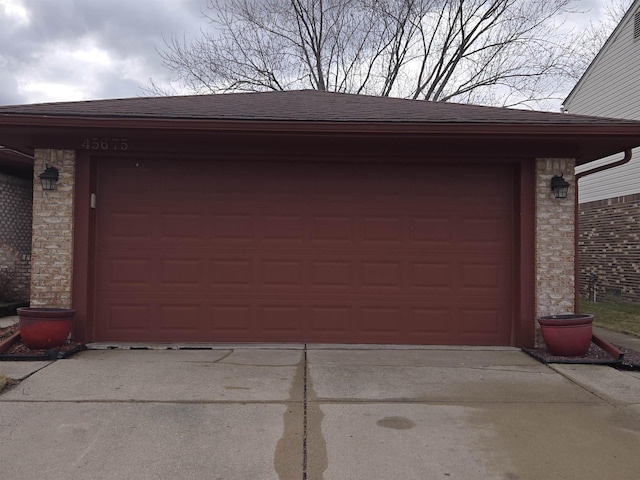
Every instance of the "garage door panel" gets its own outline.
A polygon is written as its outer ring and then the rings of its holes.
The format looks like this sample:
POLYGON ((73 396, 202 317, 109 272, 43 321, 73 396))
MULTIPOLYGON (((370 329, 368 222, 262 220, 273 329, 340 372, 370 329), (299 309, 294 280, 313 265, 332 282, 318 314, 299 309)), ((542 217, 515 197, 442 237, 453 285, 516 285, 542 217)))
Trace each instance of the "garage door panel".
POLYGON ((487 219, 468 217, 460 219, 460 241, 470 243, 476 245, 481 244, 485 246, 492 244, 498 246, 505 240, 500 223, 496 218, 487 219))
MULTIPOLYGON (((186 171, 193 171, 193 167, 199 169, 198 175, 205 180, 207 191, 211 196, 224 195, 225 197, 250 196, 257 192, 260 185, 260 173, 264 170, 259 164, 247 162, 210 162, 206 160, 200 161, 194 160, 192 161, 181 161, 181 167, 186 171)), ((171 165, 172 161, 167 159, 166 164, 171 165)))
POLYGON ((454 285, 454 273, 455 265, 450 262, 443 263, 441 259, 428 261, 422 260, 411 262, 409 266, 410 274, 411 289, 425 291, 434 294, 438 293, 442 294, 450 293, 454 285))
POLYGON ((101 273, 95 277, 96 292, 102 292, 114 290, 141 289, 150 289, 154 274, 153 269, 153 262, 151 257, 147 251, 129 251, 125 252, 110 250, 106 250, 104 254, 96 259, 96 271, 101 273))
POLYGON ((182 301, 170 302, 160 302, 157 309, 158 315, 156 320, 158 331, 168 335, 173 339, 173 335, 188 336, 198 335, 202 325, 202 308, 200 304, 190 302, 186 303, 182 301))
POLYGON ((183 198, 205 197, 207 194, 208 183, 206 176, 194 175, 193 172, 180 166, 177 167, 165 166, 153 169, 153 174, 157 176, 155 186, 163 192, 163 196, 166 200, 175 201, 179 201, 183 198))
POLYGON ((374 215, 367 215, 362 220, 362 243, 399 242, 403 240, 403 231, 404 223, 402 218, 386 215, 372 216, 374 215))
POLYGON ((153 232, 152 227, 154 222, 152 214, 146 213, 137 213, 133 212, 129 213, 118 212, 114 212, 108 220, 108 228, 110 237, 115 240, 121 238, 128 242, 129 241, 135 239, 146 241, 152 240, 153 232))
POLYGON ((355 225, 354 227, 353 217, 342 214, 312 214, 310 221, 310 240, 316 244, 326 244, 345 243, 349 244, 354 241, 355 225))
POLYGON ((462 295, 484 295, 492 298, 496 298, 510 294, 506 292, 504 286, 512 281, 512 271, 508 262, 503 259, 498 259, 492 260, 490 254, 485 257, 468 257, 459 259, 459 271, 457 272, 458 286, 458 293, 462 295))
POLYGON ((408 324, 410 325, 409 332, 412 334, 424 335, 435 338, 443 339, 449 336, 451 328, 453 324, 453 308, 445 306, 426 305, 424 306, 414 306, 408 307, 408 324))
POLYGON ((505 280, 504 269, 500 268, 500 264, 486 261, 481 262, 474 259, 469 261, 462 260, 460 263, 460 269, 458 277, 460 280, 460 289, 462 293, 472 294, 475 293, 492 293, 499 294, 502 286, 505 280))
POLYGON ((252 214, 245 212, 237 213, 216 213, 212 215, 209 224, 211 226, 210 233, 213 241, 253 242, 254 236, 254 218, 252 214))
POLYGON ((111 288, 120 288, 125 289, 136 288, 146 288, 150 285, 152 278, 151 259, 140 256, 133 256, 129 257, 113 257, 103 264, 99 265, 99 269, 107 274, 101 276, 98 285, 98 289, 111 288))
POLYGON ((321 289, 334 288, 342 290, 348 289, 349 290, 353 288, 355 274, 354 269, 354 262, 350 259, 340 259, 330 258, 315 260, 310 262, 310 286, 314 289, 321 289))
POLYGON ((304 274, 305 270, 303 261, 283 258, 270 258, 259 261, 260 283, 267 288, 272 287, 285 287, 298 289, 304 286, 304 274))
MULTIPOLYGON (((411 242, 417 242, 421 244, 431 243, 440 244, 449 244, 453 241, 454 223, 454 219, 443 216, 435 217, 414 217, 410 220, 411 242)), ((419 248, 424 248, 427 246, 423 245, 419 248)))
POLYGON ((263 304, 259 306, 256 312, 257 316, 260 320, 259 331, 267 336, 267 338, 273 338, 274 335, 284 334, 289 336, 289 338, 303 338, 302 334, 305 329, 306 323, 302 305, 290 304, 263 304))
POLYGON ((382 333, 389 334, 393 334, 397 333, 399 328, 402 324, 402 309, 400 306, 392 305, 365 305, 360 308, 361 314, 359 329, 365 337, 371 334, 378 334, 382 333))
POLYGON ((372 343, 509 344, 510 338, 514 281, 513 194, 514 170, 503 166, 390 165, 318 164, 180 161, 164 160, 139 162, 134 159, 111 159, 99 163, 96 245, 96 339, 101 340, 163 341, 267 341, 372 343), (147 172, 139 191, 131 181, 117 178, 125 172, 139 179, 141 171, 147 172))
POLYGON ((317 305, 312 305, 309 309, 310 330, 318 335, 334 335, 338 334, 348 338, 355 314, 352 307, 349 305, 340 306, 336 305, 329 305, 325 306, 317 305))
POLYGON ((98 325, 98 335, 113 335, 117 331, 117 340, 125 340, 131 335, 137 335, 136 340, 143 336, 148 336, 151 326, 152 314, 152 308, 151 304, 143 300, 125 300, 113 297, 106 301, 104 300, 97 302, 96 308, 101 312, 101 321, 98 325))
POLYGON ((161 227, 160 234, 160 238, 173 239, 189 240, 202 241, 204 234, 204 229, 205 223, 203 215, 195 213, 179 212, 173 212, 171 213, 162 213, 159 222, 161 227))
POLYGON ((459 191, 460 196, 464 198, 478 198, 482 197, 489 198, 500 199, 504 197, 502 191, 505 188, 510 189, 511 173, 508 169, 491 168, 485 169, 481 165, 474 168, 468 168, 463 170, 458 173, 457 178, 460 184, 464 186, 473 185, 473 189, 464 188, 459 191))
POLYGON ((363 290, 371 289, 373 287, 377 289, 383 288, 388 289, 400 289, 402 285, 402 263, 397 261, 365 260, 360 261, 360 271, 359 269, 360 284, 363 290))
POLYGON ((268 242, 277 242, 300 243, 304 240, 304 221, 302 215, 298 214, 266 214, 261 219, 260 231, 262 232, 261 240, 268 242))
POLYGON ((210 287, 215 288, 231 287, 236 288, 241 287, 245 288, 249 287, 255 282, 254 277, 255 268, 253 259, 233 256, 231 257, 218 257, 211 259, 208 270, 209 278, 208 283, 210 287))
POLYGON ((219 300, 218 303, 208 303, 208 309, 209 313, 207 321, 203 322, 204 329, 211 335, 236 335, 240 338, 246 337, 246 332, 255 330, 253 306, 244 302, 240 302, 232 303, 225 300, 219 300))
POLYGON ((479 306, 474 308, 461 308, 459 314, 459 333, 463 335, 476 335, 480 334, 489 337, 493 337, 499 334, 502 328, 503 320, 500 309, 494 308, 484 307, 479 306))
POLYGON ((144 198, 152 193, 154 184, 154 180, 150 169, 140 165, 139 162, 127 162, 113 165, 106 171, 101 172, 101 181, 102 187, 100 191, 101 196, 104 194, 114 196, 125 197, 129 198, 133 197, 144 198))
POLYGON ((159 269, 160 275, 158 280, 161 287, 178 288, 199 288, 203 281, 203 263, 202 258, 194 257, 188 258, 164 258, 159 261, 160 267, 159 269))

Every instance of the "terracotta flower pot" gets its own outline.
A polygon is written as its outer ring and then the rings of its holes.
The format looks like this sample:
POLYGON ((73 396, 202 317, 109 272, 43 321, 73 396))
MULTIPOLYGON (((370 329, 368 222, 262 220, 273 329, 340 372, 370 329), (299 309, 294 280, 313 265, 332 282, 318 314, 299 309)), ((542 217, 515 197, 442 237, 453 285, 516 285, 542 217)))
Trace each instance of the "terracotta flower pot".
POLYGON ((72 309, 54 308, 33 308, 25 307, 17 309, 19 317, 19 328, 20 334, 25 345, 32 350, 43 349, 50 349, 58 347, 65 343, 71 331, 72 321, 76 311, 72 309))
POLYGON ((551 353, 557 356, 580 356, 586 354, 589 348, 593 334, 592 329, 593 315, 587 314, 564 314, 560 315, 547 316, 538 318, 541 329, 542 336, 551 353))

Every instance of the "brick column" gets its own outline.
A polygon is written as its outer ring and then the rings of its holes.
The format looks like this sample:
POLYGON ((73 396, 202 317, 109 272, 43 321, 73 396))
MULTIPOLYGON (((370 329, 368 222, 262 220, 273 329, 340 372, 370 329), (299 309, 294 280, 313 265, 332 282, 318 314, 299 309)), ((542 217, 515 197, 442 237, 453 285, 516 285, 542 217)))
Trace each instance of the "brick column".
POLYGON ((33 201, 32 186, 32 180, 14 177, 0 172, 0 273, 4 271, 13 277, 9 285, 5 285, 6 291, 0 293, 0 298, 25 301, 30 298, 30 263, 32 230, 32 205, 33 201))
POLYGON ((575 159, 544 158, 536 160, 536 316, 541 316, 573 312, 575 295, 575 242, 574 231, 577 227, 575 220, 575 184, 574 177, 575 159), (552 176, 562 174, 570 184, 567 199, 555 199, 550 187, 552 176))
POLYGON ((31 290, 31 307, 48 307, 71 308, 71 301, 73 247, 73 230, 75 159, 75 150, 36 149, 34 159, 33 218, 31 290), (53 191, 42 191, 39 175, 44 171, 46 164, 59 169, 59 179, 53 191))

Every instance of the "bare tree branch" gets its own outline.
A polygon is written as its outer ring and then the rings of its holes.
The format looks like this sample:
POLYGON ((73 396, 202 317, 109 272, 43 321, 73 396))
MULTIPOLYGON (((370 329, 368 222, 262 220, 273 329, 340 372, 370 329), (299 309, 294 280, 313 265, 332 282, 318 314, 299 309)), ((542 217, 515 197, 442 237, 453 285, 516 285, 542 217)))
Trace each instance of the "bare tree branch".
MULTIPOLYGON (((195 41, 170 38, 159 53, 164 66, 175 73, 186 91, 197 93, 301 89, 305 88, 432 100, 469 102, 499 105, 538 106, 554 97, 586 67, 584 58, 595 55, 595 45, 603 43, 603 34, 591 26, 590 37, 584 32, 575 33, 563 27, 563 22, 575 9, 576 0, 210 0, 203 14, 211 26, 195 41), (594 46, 586 55, 586 44, 594 46)), ((610 0, 610 17, 619 19, 622 6, 632 0, 610 0)), ((156 92, 162 91, 152 82, 156 92)))

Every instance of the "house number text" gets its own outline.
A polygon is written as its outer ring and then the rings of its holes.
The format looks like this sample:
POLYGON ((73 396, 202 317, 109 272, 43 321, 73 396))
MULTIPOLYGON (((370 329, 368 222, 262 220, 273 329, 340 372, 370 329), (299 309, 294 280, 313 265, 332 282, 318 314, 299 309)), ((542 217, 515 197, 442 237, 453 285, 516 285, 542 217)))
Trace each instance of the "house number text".
POLYGON ((82 143, 82 148, 86 150, 103 150, 124 151, 128 149, 128 140, 125 138, 106 138, 93 137, 91 138, 87 137, 82 143))

